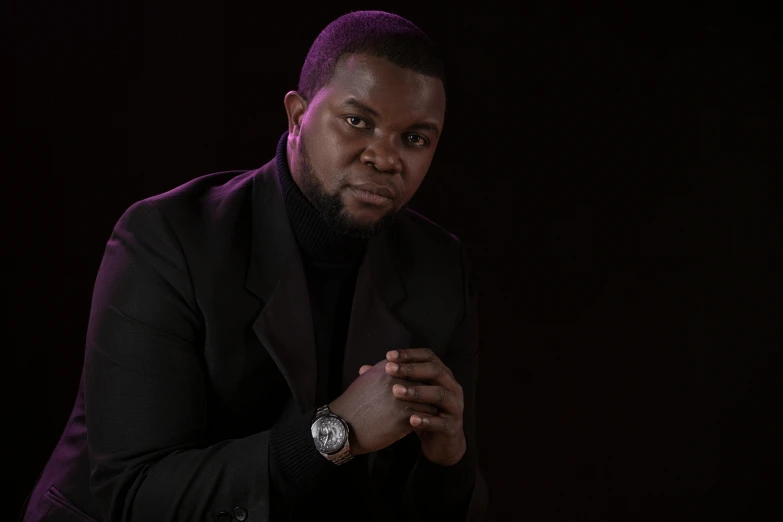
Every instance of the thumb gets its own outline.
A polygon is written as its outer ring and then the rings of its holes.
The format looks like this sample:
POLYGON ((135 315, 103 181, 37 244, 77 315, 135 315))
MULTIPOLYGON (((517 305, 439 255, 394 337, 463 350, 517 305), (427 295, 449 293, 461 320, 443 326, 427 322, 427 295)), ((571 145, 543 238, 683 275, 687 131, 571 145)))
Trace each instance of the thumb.
POLYGON ((369 365, 363 365, 360 369, 359 371, 359 375, 362 375, 367 371, 373 368, 373 366, 369 365))

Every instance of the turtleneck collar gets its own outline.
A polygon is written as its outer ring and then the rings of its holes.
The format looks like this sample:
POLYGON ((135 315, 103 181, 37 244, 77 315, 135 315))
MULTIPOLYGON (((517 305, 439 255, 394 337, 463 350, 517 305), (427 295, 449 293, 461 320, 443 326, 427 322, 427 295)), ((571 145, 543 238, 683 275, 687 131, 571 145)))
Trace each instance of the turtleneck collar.
POLYGON ((293 178, 289 169, 286 151, 288 132, 286 131, 279 141, 276 153, 276 163, 284 200, 289 220, 298 244, 303 255, 313 259, 341 265, 355 265, 360 263, 367 243, 366 239, 352 237, 343 234, 328 225, 317 210, 302 192, 293 178))

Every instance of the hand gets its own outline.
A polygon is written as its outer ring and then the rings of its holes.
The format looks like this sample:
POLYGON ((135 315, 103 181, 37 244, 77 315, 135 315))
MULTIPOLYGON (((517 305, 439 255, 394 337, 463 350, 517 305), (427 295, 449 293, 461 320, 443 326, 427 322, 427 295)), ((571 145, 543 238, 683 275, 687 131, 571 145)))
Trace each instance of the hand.
POLYGON ((437 407, 430 405, 398 401, 392 392, 394 384, 411 385, 415 383, 403 379, 390 376, 384 370, 386 360, 382 360, 374 366, 364 366, 360 376, 352 382, 345 392, 329 404, 331 411, 344 419, 350 426, 349 440, 352 454, 359 455, 380 450, 409 434, 413 429, 408 419, 414 414, 437 414, 437 407))
MULTIPOLYGON (((389 375, 417 382, 413 385, 396 384, 393 388, 393 393, 396 399, 409 404, 436 406, 438 411, 434 414, 418 413, 411 415, 409 422, 421 440, 421 451, 428 460, 445 466, 454 465, 464 456, 467 447, 463 426, 464 397, 462 387, 456 380, 452 372, 429 348, 391 351, 387 355, 386 371, 389 375)), ((369 366, 363 366, 359 372, 366 370, 369 366)))

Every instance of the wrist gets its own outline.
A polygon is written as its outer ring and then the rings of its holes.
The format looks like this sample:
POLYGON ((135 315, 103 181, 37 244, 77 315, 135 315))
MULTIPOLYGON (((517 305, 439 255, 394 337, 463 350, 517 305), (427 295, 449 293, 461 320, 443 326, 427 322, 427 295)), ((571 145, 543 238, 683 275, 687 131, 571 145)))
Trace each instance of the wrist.
POLYGON ((428 451, 423 445, 421 452, 424 457, 431 462, 446 467, 453 466, 459 463, 464 457, 467 451, 467 446, 466 439, 463 435, 455 441, 453 445, 448 445, 445 447, 441 445, 436 452, 428 451))
POLYGON ((350 446, 350 451, 352 455, 357 456, 368 453, 358 441, 354 423, 349 415, 344 412, 337 399, 328 404, 328 406, 331 412, 341 418, 348 426, 349 430, 348 439, 350 446))

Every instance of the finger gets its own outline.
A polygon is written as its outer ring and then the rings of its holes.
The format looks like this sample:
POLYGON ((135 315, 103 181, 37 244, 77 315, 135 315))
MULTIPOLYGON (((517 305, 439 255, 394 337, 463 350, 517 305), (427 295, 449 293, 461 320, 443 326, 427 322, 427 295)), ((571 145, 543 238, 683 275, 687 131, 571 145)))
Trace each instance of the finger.
POLYGON ((459 422, 449 415, 443 415, 435 416, 424 414, 415 414, 410 417, 409 421, 410 425, 420 430, 441 433, 448 436, 456 436, 462 428, 459 422))
POLYGON ((437 416, 440 412, 437 407, 427 404, 419 403, 407 402, 405 408, 405 416, 409 418, 413 415, 420 414, 424 414, 437 416))
POLYGON ((437 355, 429 348, 413 348, 409 349, 394 350, 387 352, 387 360, 398 362, 426 362, 433 361, 438 359, 437 355))
POLYGON ((397 384, 393 386, 393 392, 396 398, 406 401, 423 404, 429 404, 437 407, 439 411, 447 414, 454 415, 461 418, 464 410, 464 401, 462 397, 455 394, 440 386, 406 386, 397 384))
POLYGON ((442 386, 453 393, 461 395, 462 393, 461 387, 454 377, 453 372, 439 360, 415 363, 404 363, 390 362, 386 363, 386 372, 390 375, 411 381, 415 381, 426 382, 442 386))
POLYGON ((373 366, 369 365, 364 365, 360 368, 359 372, 359 375, 362 375, 367 371, 373 368, 373 366))

